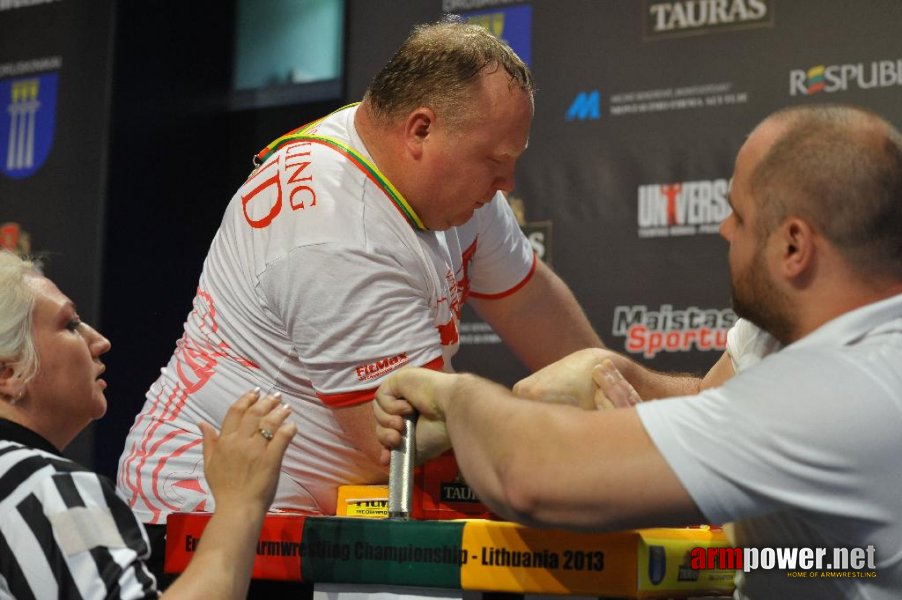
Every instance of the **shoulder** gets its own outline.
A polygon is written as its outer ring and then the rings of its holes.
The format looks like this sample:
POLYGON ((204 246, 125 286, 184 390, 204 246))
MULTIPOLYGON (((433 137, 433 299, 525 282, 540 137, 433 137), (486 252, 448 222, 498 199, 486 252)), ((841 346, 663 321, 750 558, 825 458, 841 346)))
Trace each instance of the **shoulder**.
POLYGON ((733 370, 737 373, 748 368, 779 349, 780 343, 768 333, 746 319, 740 318, 727 333, 727 351, 731 359, 733 370))
POLYGON ((16 442, 5 440, 0 440, 0 476, 12 484, 18 483, 38 472, 43 470, 49 475, 56 473, 92 472, 89 469, 71 460, 16 442))

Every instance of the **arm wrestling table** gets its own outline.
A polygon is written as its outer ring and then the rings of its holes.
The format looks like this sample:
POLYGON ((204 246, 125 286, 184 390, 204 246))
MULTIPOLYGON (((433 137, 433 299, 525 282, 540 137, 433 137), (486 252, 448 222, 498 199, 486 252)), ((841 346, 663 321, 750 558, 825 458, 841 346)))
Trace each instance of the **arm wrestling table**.
MULTIPOLYGON (((475 515, 490 516, 459 476, 452 455, 433 462, 437 469, 411 477, 413 421, 407 422, 405 446, 393 453, 389 486, 342 486, 339 492, 337 517, 311 516, 285 512, 267 514, 256 549, 253 578, 314 583, 314 597, 320 600, 353 600, 385 594, 387 598, 480 598, 482 592, 504 592, 531 595, 575 595, 591 597, 656 598, 731 595, 733 588, 733 570, 695 570, 688 565, 691 549, 729 546, 724 532, 718 528, 665 528, 603 533, 585 533, 548 529, 537 529, 485 518, 457 518, 475 515)), ((177 574, 185 569, 211 515, 207 513, 175 513, 168 517, 165 571, 177 574)))

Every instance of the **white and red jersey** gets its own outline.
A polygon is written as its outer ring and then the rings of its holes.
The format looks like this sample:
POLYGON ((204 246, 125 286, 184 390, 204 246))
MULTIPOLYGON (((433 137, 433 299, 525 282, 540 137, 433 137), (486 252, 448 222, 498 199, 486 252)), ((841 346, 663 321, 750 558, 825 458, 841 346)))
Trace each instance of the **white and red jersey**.
POLYGON ((367 458, 334 420, 333 409, 370 401, 383 377, 405 364, 447 369, 458 348, 458 326, 461 304, 470 296, 489 298, 510 294, 524 284, 535 269, 535 256, 502 195, 478 210, 467 224, 438 233, 418 227, 419 218, 373 166, 353 125, 355 106, 330 115, 305 132, 320 137, 287 141, 252 173, 230 202, 205 261, 193 307, 172 357, 146 395, 146 402, 130 432, 119 464, 118 488, 144 523, 163 523, 169 511, 213 510, 213 499, 204 479, 199 421, 219 425, 233 400, 255 386, 268 393, 281 392, 300 431, 287 451, 273 507, 334 515, 337 485, 386 481, 384 469, 367 458))

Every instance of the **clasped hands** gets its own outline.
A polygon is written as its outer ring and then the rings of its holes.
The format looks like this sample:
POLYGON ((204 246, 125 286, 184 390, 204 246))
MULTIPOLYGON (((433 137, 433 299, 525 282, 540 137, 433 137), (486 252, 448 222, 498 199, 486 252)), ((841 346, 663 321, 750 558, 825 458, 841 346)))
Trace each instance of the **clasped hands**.
POLYGON ((550 403, 569 404, 589 410, 628 407, 641 402, 641 398, 621 372, 632 366, 631 361, 616 353, 606 349, 596 348, 588 348, 573 353, 543 368, 514 385, 513 391, 518 397, 550 403))
MULTIPOLYGON (((376 423, 376 435, 383 448, 381 459, 384 464, 388 464, 390 449, 400 445, 404 428, 403 416, 415 411, 419 412, 416 446, 419 460, 427 460, 450 448, 450 442, 444 417, 446 404, 453 395, 456 386, 465 385, 468 375, 451 374, 419 368, 405 368, 392 375, 379 387, 373 404, 376 423)), ((577 406, 587 410, 609 409, 633 406, 641 401, 640 396, 620 371, 635 366, 629 359, 607 349, 588 348, 573 353, 543 368, 515 384, 512 391, 515 396, 529 400, 577 406)))

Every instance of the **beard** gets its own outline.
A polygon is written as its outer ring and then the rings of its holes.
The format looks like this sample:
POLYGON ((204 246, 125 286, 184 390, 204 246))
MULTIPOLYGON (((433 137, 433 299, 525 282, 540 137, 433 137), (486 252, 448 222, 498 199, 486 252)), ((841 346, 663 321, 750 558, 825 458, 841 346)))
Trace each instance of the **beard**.
POLYGON ((775 286, 768 276, 763 257, 763 247, 756 252, 754 261, 741 272, 731 272, 731 291, 732 307, 737 316, 744 318, 769 333, 785 346, 793 341, 793 324, 792 314, 787 296, 775 286))

